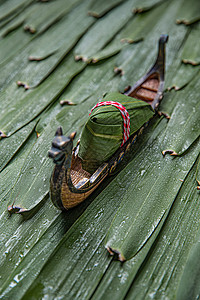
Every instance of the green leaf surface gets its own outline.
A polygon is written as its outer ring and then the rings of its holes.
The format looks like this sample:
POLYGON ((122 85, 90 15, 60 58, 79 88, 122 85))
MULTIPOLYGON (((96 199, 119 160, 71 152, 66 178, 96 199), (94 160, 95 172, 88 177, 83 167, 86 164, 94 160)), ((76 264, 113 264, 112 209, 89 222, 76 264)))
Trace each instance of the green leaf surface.
POLYGON ((183 88, 194 79, 198 76, 199 71, 197 67, 196 68, 190 64, 185 64, 179 60, 180 56, 176 59, 176 60, 174 64, 169 67, 169 76, 166 76, 166 80, 165 87, 169 90, 174 89, 177 91, 182 89, 183 88))
POLYGON ((155 26, 152 21, 152 20, 156 19, 159 20, 166 7, 166 5, 161 3, 161 4, 154 8, 149 11, 139 14, 135 15, 129 22, 126 27, 123 28, 120 33, 120 37, 122 41, 126 41, 130 43, 132 43, 139 40, 145 39, 146 37, 149 33, 151 29, 155 26))
POLYGON ((174 109, 167 127, 164 134, 164 138, 162 143, 163 151, 170 152, 171 150, 172 155, 180 155, 189 149, 189 148, 200 135, 199 125, 200 113, 200 104, 199 100, 198 93, 200 86, 198 78, 199 76, 199 72, 195 79, 184 89, 175 95, 175 100, 177 104, 174 109))
POLYGON ((26 141, 33 131, 35 127, 36 123, 36 121, 33 121, 10 137, 8 138, 3 139, 0 143, 1 147, 0 166, 0 171, 5 167, 12 158, 19 150, 26 141))
MULTIPOLYGON (((68 214, 64 213, 57 213, 51 203, 49 197, 44 204, 41 211, 44 215, 42 219, 44 223, 47 222, 48 226, 45 232, 41 232, 41 234, 37 241, 38 242, 33 242, 33 247, 28 251, 24 254, 23 258, 19 264, 13 266, 12 272, 5 282, 2 286, 2 297, 16 299, 20 299, 32 283, 37 277, 40 271, 47 261, 64 234, 68 229, 80 213, 81 211, 80 209, 75 211, 68 214), (49 210, 52 210, 54 218, 50 220, 46 218, 46 213, 47 211, 49 216, 49 210)), ((29 242, 30 236, 23 242, 29 242)), ((37 221, 40 221, 40 215, 37 216, 37 221)), ((36 228, 39 228, 39 224, 35 225, 36 228)), ((12 250, 14 255, 14 247, 12 250)), ((24 241, 20 241, 21 243, 24 241)))
POLYGON ((24 26, 25 30, 30 31, 30 32, 35 31, 36 33, 40 33, 45 31, 46 30, 55 23, 59 21, 64 15, 71 11, 73 7, 77 5, 80 1, 81 0, 69 1, 59 0, 57 1, 49 1, 45 2, 34 3, 34 5, 27 10, 25 18, 24 26))
MULTIPOLYGON (((14 108, 17 102, 20 101, 27 96, 29 96, 32 91, 28 90, 26 92, 22 89, 17 87, 16 83, 14 82, 13 81, 10 85, 2 89, 1 93, 0 94, 0 102, 2 110, 1 109, 1 114, 0 125, 1 123, 2 124, 4 116, 9 111, 11 117, 11 111, 15 110, 14 108)), ((8 121, 12 121, 9 119, 8 117, 8 121)), ((1 125, 0 126, 1 128, 1 125)))
POLYGON ((8 84, 12 80, 19 81, 26 84, 27 87, 33 87, 38 85, 54 70, 64 57, 68 53, 94 21, 90 16, 85 17, 87 9, 88 1, 86 1, 74 8, 70 14, 64 17, 47 31, 36 39, 34 39, 32 43, 21 52, 16 55, 12 61, 2 68, 2 72, 3 76, 0 82, 0 86, 6 82, 8 84), (65 28, 69 29, 67 35, 65 29, 65 28), (46 59, 40 61, 40 59, 46 57, 46 59))
POLYGON ((176 20, 178 24, 182 24, 182 23, 186 25, 190 25, 200 20, 200 2, 197 0, 192 0, 189 2, 186 0, 184 0, 183 3, 180 8, 177 16, 177 20, 176 20))
POLYGON ((51 126, 55 126, 57 128, 60 123, 52 122, 41 135, 31 150, 22 167, 19 175, 16 179, 15 185, 12 191, 11 198, 14 198, 18 195, 17 199, 15 203, 16 206, 24 209, 25 214, 31 210, 36 209, 40 202, 47 196, 49 189, 49 185, 51 170, 52 167, 47 156, 48 145, 50 145, 50 142, 54 135, 54 132, 52 132, 51 126))
MULTIPOLYGON (((198 202, 199 202, 199 195, 195 189, 194 174, 196 167, 195 164, 191 171, 188 175, 181 189, 177 195, 176 199, 168 217, 158 237, 149 254, 148 259, 140 271, 135 278, 134 284, 127 293, 127 299, 134 299, 138 296, 138 299, 150 298, 152 296, 159 299, 176 299, 176 291, 186 262, 188 258, 189 252, 196 238, 196 232, 199 227, 199 214, 200 214, 198 202)), ((188 288, 191 287, 188 281, 188 288)), ((194 273, 192 278, 196 277, 194 273)), ((196 287, 198 289, 198 283, 196 287)))
MULTIPOLYGON (((195 80, 183 90, 177 94, 173 102, 177 103, 174 108, 171 120, 163 133, 163 137, 148 150, 149 156, 145 159, 145 168, 142 173, 143 177, 138 184, 132 185, 130 190, 125 194, 124 199, 118 213, 114 219, 110 230, 108 234, 106 246, 118 254, 121 260, 125 259, 129 259, 135 255, 146 243, 161 221, 169 207, 173 204, 174 198, 181 185, 179 179, 184 179, 191 166, 190 155, 188 154, 188 160, 183 156, 181 160, 163 160, 160 149, 166 145, 166 140, 173 142, 179 147, 183 148, 182 152, 187 150, 199 136, 199 128, 197 124, 199 119, 199 110, 195 107, 199 105, 197 98, 196 91, 199 90, 198 80, 195 80), (138 200, 133 206, 133 210, 129 210, 134 198, 138 200), (172 189, 167 193, 169 184, 172 189), (187 104, 187 112, 183 108, 187 104), (180 130, 184 130, 184 134, 180 134, 180 130), (195 92, 192 96, 191 90, 195 92), (191 98, 188 99, 189 95, 189 90, 191 98), (157 161, 154 167, 154 161, 157 161), (192 120, 188 123, 189 118, 192 120)), ((167 149, 171 149, 169 146, 167 149)))
MULTIPOLYGON (((161 5, 160 5, 152 11, 148 12, 149 18, 149 22, 150 26, 146 26, 149 30, 145 37, 145 41, 141 43, 128 45, 129 46, 124 47, 117 59, 116 64, 117 70, 121 72, 122 76, 121 79, 120 90, 123 91, 125 87, 135 82, 148 71, 152 63, 155 59, 157 51, 157 37, 161 34, 169 34, 169 39, 166 51, 166 69, 168 72, 168 66, 171 66, 176 59, 176 54, 179 50, 186 36, 187 32, 187 28, 184 26, 178 27, 175 23, 176 16, 182 1, 177 2, 169 1, 170 2, 165 2, 161 5), (157 22, 153 22, 156 18, 157 22), (152 18, 150 22, 150 17, 152 18)), ((167 76, 173 79, 174 74, 166 72, 167 76)))
POLYGON ((190 35, 189 35, 185 45, 184 48, 182 55, 182 59, 184 63, 188 63, 194 65, 199 65, 200 63, 200 57, 199 50, 200 44, 199 40, 200 30, 200 26, 199 24, 192 28, 190 35))
MULTIPOLYGON (((166 218, 167 214, 166 213, 173 203, 177 193, 181 185, 181 180, 185 180, 184 179, 192 165, 193 160, 190 154, 181 159, 171 160, 163 160, 159 147, 159 143, 154 143, 154 145, 149 152, 149 156, 147 160, 143 159, 145 167, 142 173, 143 177, 139 183, 131 186, 127 191, 125 195, 121 206, 113 221, 107 237, 106 247, 107 247, 118 253, 121 260, 127 260, 135 256, 151 237, 161 221, 166 218), (154 164, 155 158, 156 156, 157 163, 154 164), (169 192, 168 186, 172 187, 169 192), (131 210, 131 204, 133 205, 131 210)), ((196 150, 196 156, 199 152, 199 146, 196 150)))
POLYGON ((19 265, 24 258, 29 252, 36 243, 55 219, 60 212, 56 212, 55 208, 50 204, 42 206, 38 213, 30 220, 26 220, 19 219, 19 216, 10 217, 7 211, 1 211, 1 216, 4 220, 4 226, 8 226, 8 230, 1 238, 1 260, 0 267, 2 276, 1 277, 1 292, 4 284, 5 286, 7 281, 9 282, 10 288, 14 287, 18 277, 18 279, 22 278, 21 276, 17 277, 12 281, 12 274, 19 265), (29 234, 24 235, 24 230, 29 234), (8 271, 12 269, 12 273, 8 271), (48 210, 46 209, 48 205, 48 210))
MULTIPOLYGON (((61 93, 63 89, 67 86, 74 76, 76 76, 85 66, 84 62, 79 62, 75 63, 72 54, 64 60, 62 64, 42 85, 27 94, 25 92, 22 98, 18 98, 15 102, 11 104, 7 110, 5 105, 5 111, 1 118, 0 126, 1 130, 9 136, 39 115, 48 105, 55 101, 55 100, 61 93)), ((12 94, 11 95, 7 95, 7 97, 12 97, 12 94)), ((8 92, 5 90, 4 95, 8 92)), ((12 93, 12 89, 8 93, 11 92, 12 93)), ((5 99, 2 97, 2 101, 5 99)))
MULTIPOLYGON (((103 93, 110 91, 116 91, 117 87, 114 83, 113 87, 111 82, 115 80, 113 72, 115 58, 111 58, 102 64, 101 62, 96 65, 88 65, 86 69, 82 72, 81 76, 77 76, 71 83, 63 92, 59 99, 62 100, 67 100, 77 104, 83 103, 87 101, 91 96, 96 97, 96 102, 98 102, 101 96, 102 99, 103 93), (102 90, 103 85, 107 87, 102 90)), ((120 80, 118 77, 115 81, 120 80)), ((88 106, 88 111, 90 109, 88 106)))
POLYGON ((187 35, 177 54, 173 63, 173 64, 169 65, 167 70, 165 86, 169 90, 173 88, 176 90, 182 89, 185 86, 198 75, 199 68, 195 66, 198 65, 198 49, 197 51, 198 46, 197 37, 198 27, 194 26, 191 31, 189 30, 187 35))
POLYGON ((30 4, 34 0, 25 1, 27 0, 20 0, 18 1, 13 0, 9 1, 5 1, 2 3, 0 3, 0 20, 7 18, 8 16, 13 14, 21 10, 26 6, 30 4))
MULTIPOLYGON (((92 62, 95 63, 99 61, 107 58, 114 55, 122 50, 126 45, 128 43, 133 44, 131 43, 136 43, 144 39, 149 32, 151 27, 154 26, 152 22, 152 20, 159 18, 161 13, 165 8, 165 7, 161 5, 161 8, 157 7, 153 9, 152 10, 141 14, 133 15, 133 16, 129 21, 111 41, 101 50, 95 53, 91 56, 92 62)), ((151 3, 149 3, 150 7, 154 6, 152 1, 152 5, 151 3)), ((135 2, 135 6, 136 4, 138 2, 135 2)), ((142 3, 139 3, 142 5, 143 1, 142 3)))
POLYGON ((76 47, 74 52, 77 59, 82 59, 85 61, 90 61, 93 55, 102 49, 112 40, 114 35, 118 33, 119 31, 127 22, 132 16, 131 8, 132 6, 132 0, 129 0, 124 3, 118 7, 117 7, 105 16, 98 20, 88 32, 84 36, 80 41, 76 47), (98 29, 101 28, 101 30, 98 29))
MULTIPOLYGON (((1 68, 3 68, 2 65, 9 61, 19 50, 23 49, 24 46, 28 44, 33 37, 29 36, 20 28, 18 28, 2 39, 1 38, 0 49, 0 60, 1 68), (21 40, 21 43, 19 43, 19 40, 21 40)), ((3 34, 5 33, 4 31, 3 34)))
POLYGON ((99 18, 101 17, 108 12, 117 6, 125 0, 112 0, 108 1, 106 0, 98 1, 92 0, 90 5, 88 13, 93 16, 97 18, 99 18))
POLYGON ((0 37, 3 38, 4 38, 12 32, 16 30, 22 26, 24 22, 24 17, 20 15, 21 16, 17 18, 17 17, 12 20, 5 25, 1 27, 0 25, 0 37))
POLYGON ((64 0, 59 0, 59 7, 57 2, 46 2, 34 3, 33 5, 29 6, 13 20, 3 27, 0 33, 0 36, 4 37, 1 42, 1 49, 0 53, 1 55, 0 59, 2 65, 4 61, 2 58, 3 56, 8 62, 11 57, 19 51, 19 49, 23 49, 26 44, 33 39, 40 33, 40 34, 46 30, 56 22, 57 22, 75 6, 79 0, 75 1, 68 1, 67 6, 64 0), (65 3, 64 9, 61 12, 60 7, 65 3), (28 31, 31 34, 27 34, 28 31), (20 39, 21 43, 18 43, 20 39))
POLYGON ((198 265, 200 252, 200 237, 199 232, 198 230, 197 237, 197 238, 192 248, 189 253, 188 258, 183 271, 183 274, 180 281, 177 293, 177 300, 183 299, 181 300, 192 299, 198 299, 198 298, 200 294, 200 281, 199 283, 200 275, 200 269, 195 267, 198 265))
POLYGON ((13 160, 11 162, 0 174, 1 179, 0 184, 0 197, 2 204, 3 202, 2 208, 3 210, 7 210, 7 208, 8 204, 12 204, 15 199, 11 199, 12 203, 8 203, 9 195, 10 197, 10 192, 12 189, 16 181, 16 178, 19 176, 21 168, 26 158, 27 154, 35 141, 35 139, 32 135, 31 138, 27 141, 19 158, 16 158, 13 160))
MULTIPOLYGON (((35 294, 33 290, 37 290, 37 297, 43 297, 47 294, 51 299, 55 293, 61 297, 67 297, 71 299, 76 299, 80 298, 87 299, 91 296, 103 274, 108 267, 111 259, 105 253, 103 242, 105 236, 106 230, 109 226, 110 220, 119 204, 121 191, 119 191, 114 195, 108 187, 101 193, 73 227, 66 234, 61 241, 49 260, 49 262, 45 265, 37 279, 29 289, 23 298, 33 299, 35 294), (70 261, 70 264, 62 264, 60 258, 64 259, 66 262, 70 261), (87 285, 85 285, 85 275, 89 280, 87 285), (51 278, 47 279, 49 272, 51 272, 51 278), (79 276, 76 275, 78 270, 79 276), (80 264, 76 263, 80 260, 80 264), (48 289, 50 285, 52 289, 48 289), (102 226, 102 221, 105 226, 102 226), (110 201, 107 200, 109 196, 110 201)), ((118 182, 112 183, 112 186, 116 186, 120 183, 118 182)))
POLYGON ((16 11, 15 10, 14 14, 9 15, 9 16, 4 19, 0 20, 0 29, 5 28, 3 27, 7 26, 8 23, 13 22, 14 19, 18 16, 18 12, 16 11))
MULTIPOLYGON (((133 12, 138 13, 139 13, 149 10, 155 6, 163 2, 162 0, 141 0, 143 1, 138 0, 136 1, 134 1, 134 3, 133 12)), ((165 0, 163 1, 167 1, 169 0, 165 0)))
MULTIPOLYGON (((30 219, 17 216, 9 216, 7 209, 8 201, 3 200, 10 189, 11 190, 20 171, 24 163, 24 158, 27 154, 24 150, 21 158, 14 161, 1 173, 2 179, 0 184, 1 198, 2 206, 1 204, 0 216, 3 221, 0 227, 0 231, 2 232, 0 242, 0 253, 1 257, 0 267, 0 271, 2 275, 0 279, 0 289, 1 297, 6 297, 19 300, 37 276, 39 272, 53 251, 57 244, 75 220, 80 215, 87 205, 84 204, 81 209, 71 210, 68 214, 58 212, 53 205, 49 198, 43 200, 37 213, 30 219), (20 292, 16 292, 20 286, 20 292), (3 230, 6 225, 7 231, 3 230), (8 270, 9 276, 6 275, 8 270), (5 191, 1 189, 5 187, 5 191), (26 232, 29 234, 24 234, 26 232)), ((30 142, 28 146, 32 146, 30 142)), ((26 146, 27 149, 28 142, 26 146)))
POLYGON ((163 299, 167 297, 170 299, 175 299, 175 295, 177 284, 180 279, 181 274, 180 270, 184 265, 190 248, 196 235, 194 228, 198 228, 198 218, 199 210, 194 208, 198 206, 198 196, 194 188, 194 174, 195 166, 193 168, 183 184, 180 190, 161 231, 158 236, 154 234, 147 244, 130 260, 121 264, 112 261, 110 266, 99 285, 92 299, 109 299, 112 297, 117 300, 122 298, 133 299, 148 299, 152 297, 163 299), (180 227, 183 221, 183 227, 187 225, 187 232, 180 227), (190 201, 191 197, 195 200, 192 202, 190 201))

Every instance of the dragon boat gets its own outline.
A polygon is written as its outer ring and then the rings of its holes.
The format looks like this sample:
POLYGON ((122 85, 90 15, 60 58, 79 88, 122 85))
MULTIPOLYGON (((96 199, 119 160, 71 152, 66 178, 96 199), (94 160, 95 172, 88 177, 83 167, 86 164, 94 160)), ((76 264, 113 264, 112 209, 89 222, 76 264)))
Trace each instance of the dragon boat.
POLYGON ((73 149, 73 142, 76 132, 71 133, 67 138, 64 134, 61 127, 58 128, 53 139, 51 150, 48 151, 48 155, 53 161, 55 165, 50 181, 50 193, 51 199, 55 206, 62 210, 67 210, 77 205, 86 199, 101 183, 105 178, 115 170, 126 154, 131 149, 137 138, 148 124, 150 120, 157 111, 159 103, 163 96, 165 68, 165 45, 168 39, 168 35, 161 35, 158 44, 158 52, 156 60, 151 68, 135 85, 128 87, 123 94, 117 93, 111 93, 106 95, 103 101, 93 107, 90 117, 83 130, 81 139, 73 149), (95 137, 96 148, 105 153, 101 156, 101 152, 97 153, 92 144, 95 137), (118 141, 113 134, 114 130, 122 132, 118 135, 118 141), (121 118, 120 127, 115 123, 121 118), (101 124, 103 119, 107 124, 101 124), (98 147, 102 140, 102 147, 98 147), (102 127, 105 133, 102 134, 102 127), (132 119, 137 121, 132 123, 132 119), (107 136, 111 138, 106 140, 107 136), (111 122, 112 116, 114 121, 111 122), (123 132, 120 131, 121 126, 123 132), (105 131, 108 133, 106 137, 105 131))

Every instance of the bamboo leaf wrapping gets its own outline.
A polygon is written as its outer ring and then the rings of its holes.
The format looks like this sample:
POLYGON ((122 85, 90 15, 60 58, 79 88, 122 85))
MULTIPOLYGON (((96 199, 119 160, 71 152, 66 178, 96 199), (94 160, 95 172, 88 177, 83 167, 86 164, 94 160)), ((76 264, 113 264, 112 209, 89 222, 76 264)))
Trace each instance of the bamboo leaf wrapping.
MULTIPOLYGON (((83 168, 91 173, 95 171, 101 164, 109 159, 122 144, 123 136, 123 120, 120 111, 115 107, 111 105, 106 105, 94 109, 85 125, 81 136, 80 143, 79 155, 83 162, 83 168)), ((143 101, 114 92, 106 95, 103 99, 103 101, 114 101, 118 102, 124 106, 127 110, 129 114, 130 118, 130 136, 134 133, 139 129, 154 115, 154 111, 152 110, 151 106, 143 101)))

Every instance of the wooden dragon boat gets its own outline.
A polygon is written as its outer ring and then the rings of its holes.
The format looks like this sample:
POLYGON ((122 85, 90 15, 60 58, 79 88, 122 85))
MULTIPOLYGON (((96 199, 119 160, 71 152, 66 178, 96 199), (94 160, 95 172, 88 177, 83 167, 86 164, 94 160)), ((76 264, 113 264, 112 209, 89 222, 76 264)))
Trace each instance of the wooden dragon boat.
MULTIPOLYGON (((56 207, 62 210, 71 208, 77 205, 86 199, 100 184, 105 178, 107 176, 114 171, 117 166, 122 160, 125 154, 130 151, 131 147, 135 142, 137 138, 148 124, 149 120, 147 120, 136 132, 132 133, 126 142, 120 147, 115 152, 109 159, 101 164, 92 174, 83 168, 82 160, 79 156, 79 142, 73 150, 73 140, 76 133, 74 132, 67 137, 63 135, 62 127, 58 128, 56 132, 55 137, 52 142, 52 148, 48 152, 48 156, 52 159, 55 165, 50 182, 50 195, 53 202, 56 207)), ((161 35, 158 45, 158 52, 156 61, 152 67, 133 87, 129 87, 123 95, 144 101, 150 105, 154 115, 156 113, 159 103, 163 96, 165 67, 165 45, 168 39, 168 35, 161 35)))

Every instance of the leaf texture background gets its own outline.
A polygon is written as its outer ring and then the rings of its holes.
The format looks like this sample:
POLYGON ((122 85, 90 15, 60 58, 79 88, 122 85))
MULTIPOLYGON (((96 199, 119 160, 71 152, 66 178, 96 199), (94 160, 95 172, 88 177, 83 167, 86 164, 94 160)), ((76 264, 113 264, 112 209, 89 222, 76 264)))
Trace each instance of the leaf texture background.
POLYGON ((198 0, 156 0, 66 1, 62 0, 42 1, 9 0, 0 2, 0 104, 1 108, 0 125, 0 219, 0 299, 7 299, 147 299, 197 299, 199 295, 199 220, 200 216, 199 199, 199 187, 200 118, 199 53, 200 13, 198 0), (156 116, 139 138, 133 149, 114 175, 107 178, 87 200, 75 208, 66 212, 60 212, 52 204, 49 197, 49 181, 53 166, 47 155, 54 134, 58 126, 62 126, 66 135, 77 130, 76 144, 92 107, 108 92, 123 91, 126 86, 134 83, 147 72, 155 58, 159 34, 170 34, 167 48, 165 94, 159 108, 171 116, 171 120, 156 116), (106 245, 116 250, 127 259, 123 264, 107 253, 106 245), (12 204, 23 207, 27 210, 21 215, 8 213, 7 207, 12 204), (176 151, 177 156, 170 156, 170 152, 163 157, 162 150, 176 151), (61 100, 66 100, 75 105, 60 105, 61 100))

